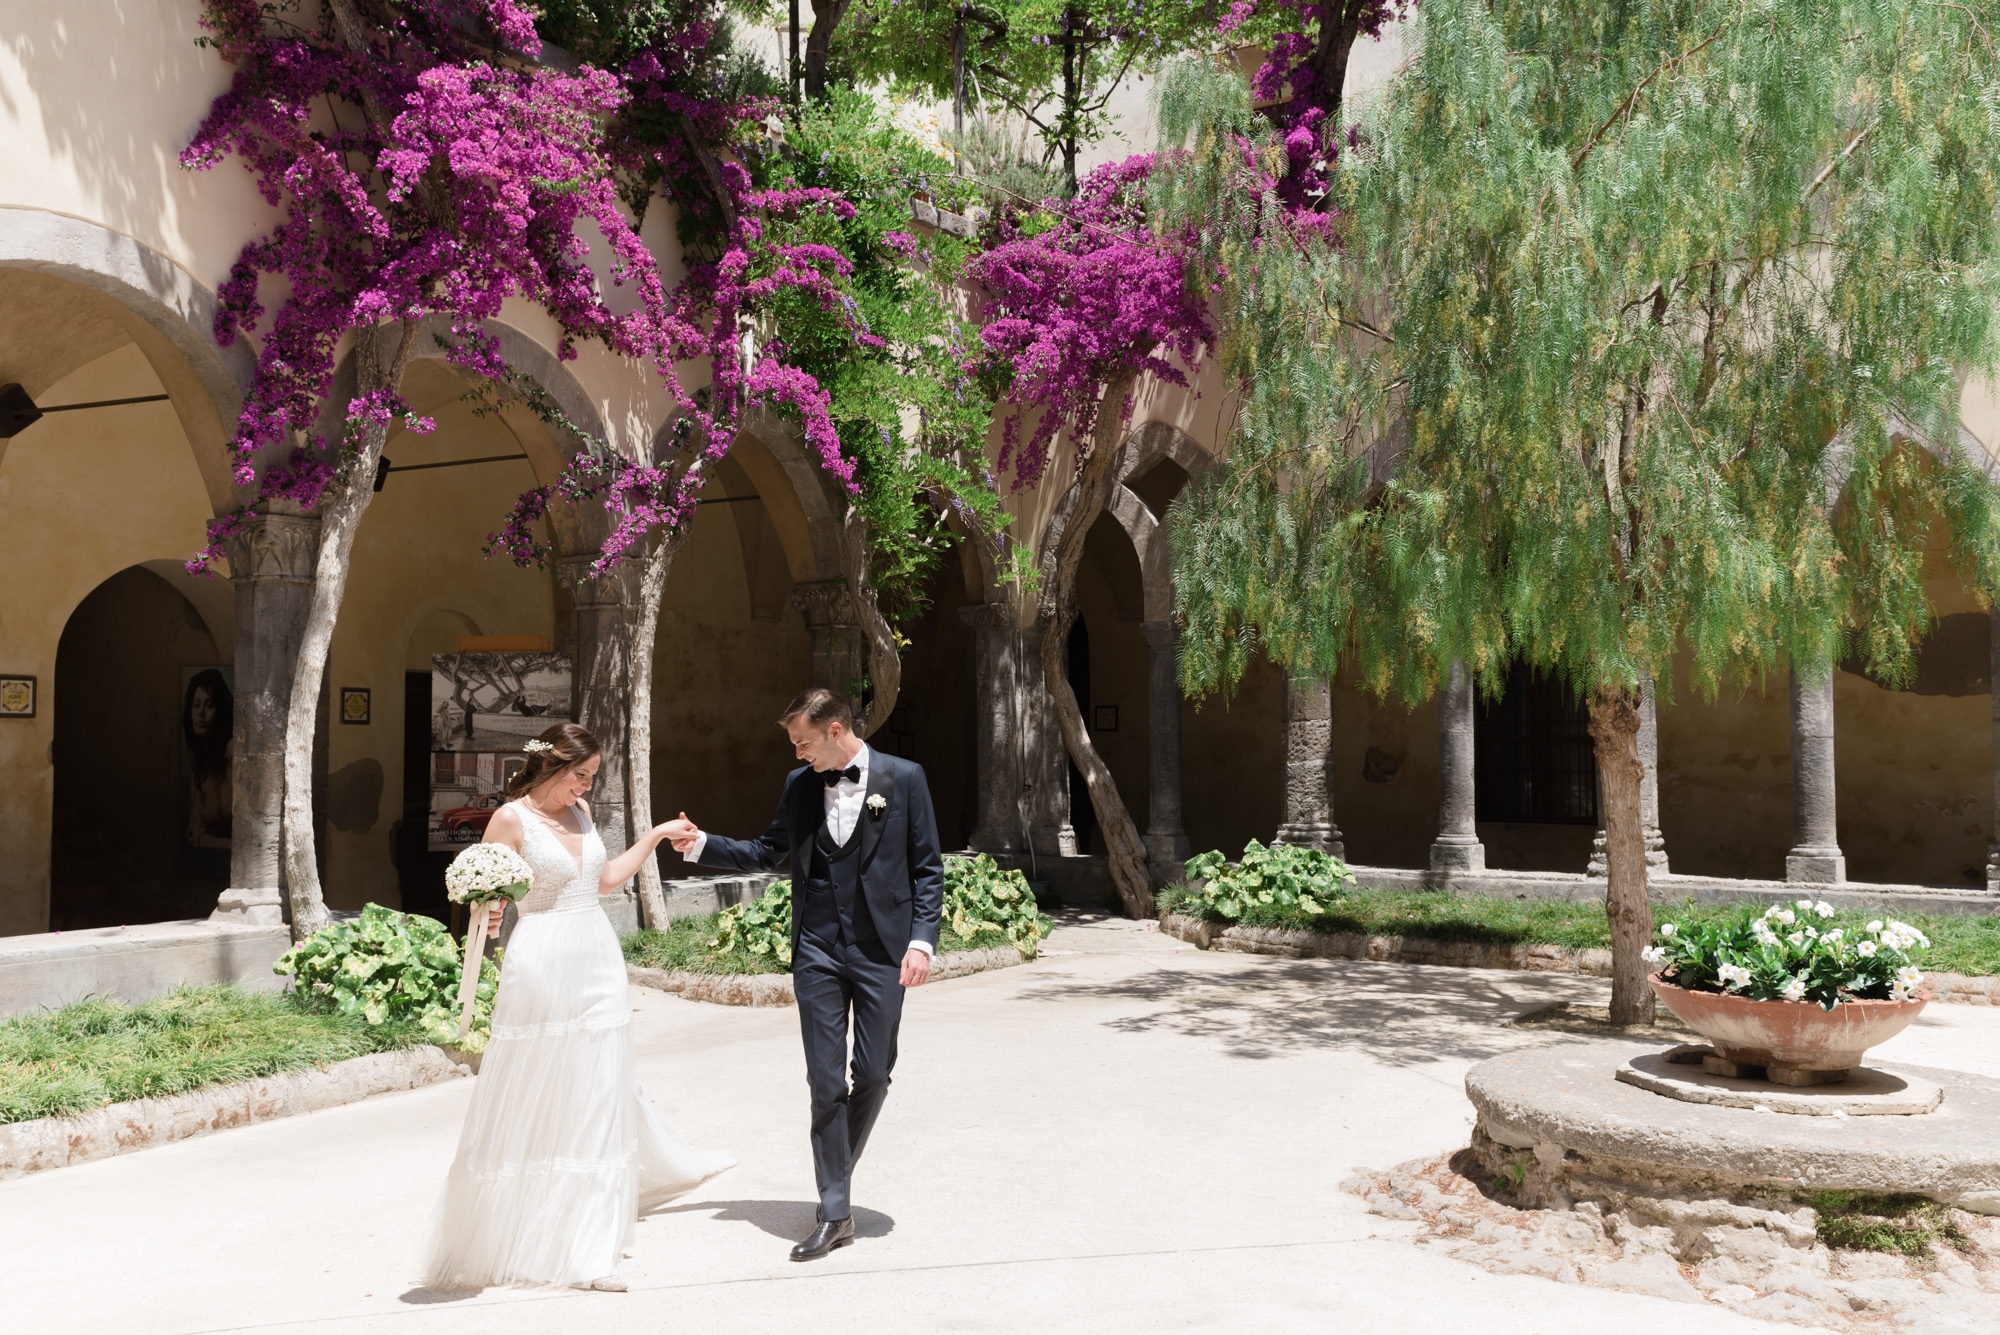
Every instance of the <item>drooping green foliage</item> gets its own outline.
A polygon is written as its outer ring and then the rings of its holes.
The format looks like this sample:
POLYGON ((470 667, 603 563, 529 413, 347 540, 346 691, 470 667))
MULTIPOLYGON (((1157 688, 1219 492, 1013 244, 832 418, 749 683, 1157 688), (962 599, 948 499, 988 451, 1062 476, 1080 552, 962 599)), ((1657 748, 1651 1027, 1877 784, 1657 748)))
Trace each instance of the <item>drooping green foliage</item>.
POLYGON ((401 913, 369 903, 357 919, 332 924, 299 943, 277 961, 273 972, 295 978, 300 998, 341 1014, 358 1017, 372 1025, 414 1024, 429 1041, 456 1045, 471 1053, 482 1052, 490 1035, 491 1017, 499 979, 495 957, 482 960, 472 1025, 464 1044, 458 1043, 458 991, 464 961, 444 925, 428 917, 401 913))
POLYGON ((1219 273, 1226 363, 1245 391, 1225 465, 1192 485, 1173 513, 1183 686, 1196 693, 1230 685, 1260 649, 1300 671, 1352 666, 1373 690, 1423 699, 1459 659, 1490 682, 1520 658, 1588 687, 1628 687, 1686 651, 1698 689, 1856 650, 1880 679, 1898 681, 1926 624, 1925 549, 1943 542, 1963 579, 1983 591, 2000 579, 2000 511, 1985 473, 1960 453, 1959 379, 1994 367, 2000 90, 1991 39, 2000 6, 1876 3, 1871 0, 1649 0, 1555 6, 1528 0, 1425 0, 1405 30, 1412 56, 1402 74, 1367 106, 1336 167, 1331 227, 1295 226, 1268 182, 1283 145, 1251 112, 1240 82, 1192 62, 1173 69, 1161 100, 1163 140, 1190 150, 1155 173, 1157 215, 1200 227, 1203 262, 1219 273))

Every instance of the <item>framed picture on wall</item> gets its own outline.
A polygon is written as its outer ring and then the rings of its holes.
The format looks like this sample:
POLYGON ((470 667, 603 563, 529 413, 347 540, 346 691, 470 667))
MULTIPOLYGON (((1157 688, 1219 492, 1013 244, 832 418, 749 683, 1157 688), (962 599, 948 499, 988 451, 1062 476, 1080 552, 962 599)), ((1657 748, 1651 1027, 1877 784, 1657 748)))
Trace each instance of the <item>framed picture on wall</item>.
POLYGON ((30 675, 0 675, 0 718, 31 719, 36 716, 37 702, 37 677, 30 675))
POLYGON ((371 689, 366 687, 341 687, 340 692, 339 720, 342 724, 355 725, 368 725, 371 721, 371 689))
POLYGON ((567 656, 538 652, 468 652, 432 656, 432 751, 516 751, 556 722, 571 721, 572 669, 567 656))
POLYGON ((1094 711, 1094 731, 1117 733, 1119 725, 1119 711, 1116 705, 1098 705, 1094 711))

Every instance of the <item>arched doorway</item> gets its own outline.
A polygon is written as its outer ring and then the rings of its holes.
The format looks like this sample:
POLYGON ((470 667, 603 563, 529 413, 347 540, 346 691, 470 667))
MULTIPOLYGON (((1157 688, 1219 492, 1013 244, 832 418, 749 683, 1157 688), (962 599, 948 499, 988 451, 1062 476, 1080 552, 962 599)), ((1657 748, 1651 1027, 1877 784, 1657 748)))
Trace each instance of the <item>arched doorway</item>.
POLYGON ((105 580, 74 609, 59 640, 55 665, 50 926, 58 931, 205 916, 228 881, 231 840, 231 745, 235 690, 226 637, 219 639, 193 603, 159 575, 135 565, 105 580))

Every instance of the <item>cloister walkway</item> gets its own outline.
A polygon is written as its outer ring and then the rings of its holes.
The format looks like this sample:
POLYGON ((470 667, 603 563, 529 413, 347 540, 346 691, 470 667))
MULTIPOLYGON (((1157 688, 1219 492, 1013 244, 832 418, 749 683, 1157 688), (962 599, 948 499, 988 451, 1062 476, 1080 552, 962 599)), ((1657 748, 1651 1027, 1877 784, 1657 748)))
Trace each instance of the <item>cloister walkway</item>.
MULTIPOLYGON (((691 1140, 735 1149, 743 1166, 641 1224, 624 1295, 501 1290, 464 1298, 414 1288, 430 1210, 470 1093, 467 1080, 0 1184, 0 1326, 23 1335, 222 1332, 513 1332, 1338 1330, 1546 1335, 1679 1325, 1689 1313, 1665 1300, 1485 1273, 1410 1244, 1411 1225, 1374 1218, 1338 1186, 1355 1166, 1384 1166, 1463 1145, 1471 1120, 1459 1083, 1472 1061, 1551 1036, 1502 1028, 1504 1018, 1546 1000, 1599 998, 1603 984, 1571 977, 1206 954, 1121 919, 1066 924, 1035 964, 936 985, 911 997, 894 1091, 857 1180, 859 1243, 811 1266, 789 1263, 785 1249, 810 1228, 813 1204, 802 1063, 793 1010, 717 1008, 635 988, 642 1075, 651 1098, 691 1140)), ((1881 1056, 2000 1075, 2000 1012, 1937 1006, 1881 1056)), ((1779 1329, 1711 1309, 1700 1320, 1714 1334, 1779 1329)))

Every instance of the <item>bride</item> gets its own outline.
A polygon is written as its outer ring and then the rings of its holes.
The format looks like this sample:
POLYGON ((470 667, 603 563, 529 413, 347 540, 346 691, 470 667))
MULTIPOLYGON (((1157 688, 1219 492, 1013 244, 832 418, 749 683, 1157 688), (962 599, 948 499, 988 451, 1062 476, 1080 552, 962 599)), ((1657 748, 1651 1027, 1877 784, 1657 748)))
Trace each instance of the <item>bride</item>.
POLYGON ((527 744, 528 764, 508 786, 513 800, 494 813, 484 837, 520 851, 534 873, 504 958, 492 1027, 433 1236, 425 1284, 432 1289, 464 1290, 504 1284, 550 1284, 624 1291, 616 1270, 634 1235, 640 1204, 684 1191, 734 1164, 729 1154, 691 1149, 674 1137, 638 1088, 627 978, 618 940, 597 899, 631 878, 664 838, 664 825, 609 861, 584 800, 601 765, 600 748, 588 730, 560 722, 527 744))

